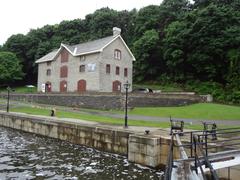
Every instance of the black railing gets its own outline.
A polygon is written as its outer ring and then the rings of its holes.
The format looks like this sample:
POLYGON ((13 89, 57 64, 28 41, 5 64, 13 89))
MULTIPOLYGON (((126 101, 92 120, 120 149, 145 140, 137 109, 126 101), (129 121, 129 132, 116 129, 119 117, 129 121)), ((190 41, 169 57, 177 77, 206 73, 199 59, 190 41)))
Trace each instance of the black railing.
POLYGON ((210 179, 207 178, 203 168, 204 166, 210 170, 211 179, 215 180, 219 179, 216 172, 213 167, 211 163, 217 162, 222 159, 211 159, 214 155, 214 153, 219 152, 226 152, 226 150, 234 150, 232 149, 240 150, 240 128, 238 127, 235 128, 217 129, 215 123, 204 124, 204 130, 183 132, 181 122, 176 120, 174 124, 171 118, 171 139, 167 161, 166 166, 164 180, 171 180, 172 170, 174 166, 173 147, 181 147, 188 148, 189 152, 188 157, 191 157, 190 160, 193 160, 193 166, 191 167, 197 174, 201 172, 203 179, 210 179), (190 142, 185 143, 181 145, 174 144, 174 138, 176 134, 181 135, 190 135, 190 142), (175 130, 175 132, 172 131, 175 130))
POLYGON ((164 176, 164 180, 171 180, 172 171, 173 165, 173 155, 174 139, 174 134, 172 134, 171 137, 170 145, 169 150, 169 152, 167 160, 165 172, 164 176))
POLYGON ((207 166, 210 170, 211 176, 213 180, 217 180, 219 179, 216 172, 212 166, 208 158, 207 154, 205 154, 202 148, 202 144, 203 143, 199 142, 199 138, 195 135, 193 136, 194 148, 194 156, 195 166, 194 168, 196 172, 197 175, 198 173, 198 168, 200 168, 201 172, 202 175, 204 179, 208 179, 207 178, 203 170, 202 166, 204 163, 206 168, 207 166), (203 157, 203 164, 202 162, 202 158, 200 159, 199 157, 203 157), (200 155, 197 154, 200 153, 200 155))

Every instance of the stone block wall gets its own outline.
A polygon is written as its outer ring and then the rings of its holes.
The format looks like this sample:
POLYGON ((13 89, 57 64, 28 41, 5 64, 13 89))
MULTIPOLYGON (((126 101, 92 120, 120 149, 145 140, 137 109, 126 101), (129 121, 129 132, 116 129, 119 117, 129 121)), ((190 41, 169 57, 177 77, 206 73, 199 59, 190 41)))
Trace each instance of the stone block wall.
MULTIPOLYGON (((170 139, 162 137, 156 137, 148 135, 142 135, 130 134, 128 142, 129 140, 128 147, 129 145, 128 153, 128 157, 129 161, 134 162, 152 167, 157 167, 162 165, 166 165, 167 161, 169 150, 170 139)), ((179 157, 179 153, 177 149, 174 149, 174 155, 173 153, 174 159, 179 157)))
POLYGON ((82 124, 82 125, 73 124, 68 122, 64 122, 61 120, 55 120, 52 118, 46 118, 40 117, 42 118, 32 116, 15 114, 11 113, 11 114, 0 112, 0 125, 3 126, 41 135, 66 141, 70 142, 74 144, 86 145, 86 146, 95 148, 106 152, 110 152, 128 156, 128 139, 130 132, 122 130, 112 129, 107 128, 103 127, 98 127, 87 125, 82 124))
POLYGON ((61 119, 56 118, 38 117, 30 115, 23 115, 21 114, 0 112, 0 126, 3 126, 15 129, 24 131, 62 140, 70 142, 74 144, 78 144, 83 145, 107 152, 116 153, 122 155, 128 156, 129 161, 141 164, 147 166, 155 167, 166 164, 169 150, 169 141, 167 138, 159 137, 154 137, 147 135, 139 135, 132 131, 126 130, 120 130, 116 128, 111 128, 103 126, 89 125, 77 123, 68 122, 61 119))
POLYGON ((129 150, 128 157, 129 161, 135 162, 141 164, 147 164, 152 167, 155 167, 159 165, 160 163, 160 139, 158 138, 153 138, 155 137, 150 138, 138 135, 130 135, 129 140, 129 150))
MULTIPOLYGON (((97 93, 90 93, 86 94, 11 94, 10 97, 11 100, 17 100, 21 101, 38 103, 63 106, 98 109, 123 109, 125 104, 125 94, 119 94, 97 93)), ((180 106, 195 103, 201 102, 205 102, 204 97, 196 95, 188 95, 178 94, 180 95, 172 94, 130 94, 128 102, 129 108, 140 107, 145 107, 168 106, 180 106)), ((0 98, 7 98, 7 94, 0 94, 0 98)))

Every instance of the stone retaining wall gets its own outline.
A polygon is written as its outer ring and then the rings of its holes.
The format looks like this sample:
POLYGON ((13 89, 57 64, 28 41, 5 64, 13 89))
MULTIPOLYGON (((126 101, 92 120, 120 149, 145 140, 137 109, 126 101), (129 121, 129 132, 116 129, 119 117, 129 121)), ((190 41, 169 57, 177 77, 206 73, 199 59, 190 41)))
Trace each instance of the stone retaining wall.
POLYGON ((56 120, 48 118, 42 118, 25 115, 22 115, 11 113, 10 114, 1 112, 0 115, 0 125, 3 126, 28 132, 37 134, 70 142, 75 144, 79 144, 84 145, 91 147, 108 152, 117 153, 123 155, 128 155, 128 137, 131 132, 118 130, 109 129, 102 127, 96 127, 88 125, 78 125, 70 123, 62 122, 60 120, 56 120))
MULTIPOLYGON (((91 94, 11 94, 10 99, 14 100, 18 100, 28 102, 32 102, 46 104, 56 105, 63 106, 78 107, 98 109, 123 109, 125 102, 125 94, 119 94, 93 93, 91 94)), ((189 94, 135 94, 129 94, 129 99, 128 103, 130 108, 139 107, 145 107, 168 106, 179 106, 184 105, 201 102, 205 102, 206 98, 202 96, 195 95, 189 94)), ((7 94, 0 94, 0 98, 7 98, 7 94)))
POLYGON ((87 125, 78 123, 64 122, 64 120, 56 118, 41 117, 37 117, 32 115, 23 115, 21 114, 0 112, 0 126, 3 126, 15 129, 24 131, 62 140, 70 142, 74 144, 78 144, 83 145, 107 152, 115 153, 127 156, 129 161, 141 164, 146 166, 157 167, 166 163, 169 146, 169 139, 164 137, 139 134, 135 132, 128 130, 120 130, 116 128, 110 128, 105 126, 87 125))
MULTIPOLYGON (((167 160, 168 156, 169 150, 170 139, 165 137, 159 137, 148 135, 141 135, 131 134, 129 138, 128 160, 132 162, 133 162, 146 165, 153 167, 157 167, 162 165, 166 165, 167 160)), ((173 155, 174 159, 180 158, 179 157, 179 153, 178 148, 174 147, 173 155)))

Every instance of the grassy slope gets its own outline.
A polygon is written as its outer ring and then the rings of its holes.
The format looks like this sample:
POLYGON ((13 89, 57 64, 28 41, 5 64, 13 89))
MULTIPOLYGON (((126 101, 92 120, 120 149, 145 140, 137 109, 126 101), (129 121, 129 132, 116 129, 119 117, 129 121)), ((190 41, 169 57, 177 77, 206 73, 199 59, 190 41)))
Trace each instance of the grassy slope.
POLYGON ((135 114, 149 116, 168 117, 170 116, 178 118, 200 119, 215 120, 240 120, 240 106, 233 106, 225 105, 210 103, 198 103, 200 104, 195 104, 187 106, 175 107, 166 107, 146 108, 135 108, 129 113, 131 114, 135 114))

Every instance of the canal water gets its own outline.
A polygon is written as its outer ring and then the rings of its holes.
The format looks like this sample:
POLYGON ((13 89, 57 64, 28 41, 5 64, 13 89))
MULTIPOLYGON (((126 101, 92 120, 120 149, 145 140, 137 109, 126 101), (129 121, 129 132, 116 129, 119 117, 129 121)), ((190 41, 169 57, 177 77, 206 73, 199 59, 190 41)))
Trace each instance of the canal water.
POLYGON ((114 154, 101 152, 94 149, 72 144, 54 139, 44 137, 28 133, 26 133, 6 128, 0 127, 0 180, 10 179, 13 180, 18 179, 22 180, 27 179, 35 179, 39 180, 43 179, 47 179, 51 180, 56 179, 71 179, 75 180, 80 179, 94 179, 98 180, 105 179, 103 180, 112 179, 133 179, 142 180, 161 179, 163 172, 152 169, 128 162, 125 157, 114 154))

